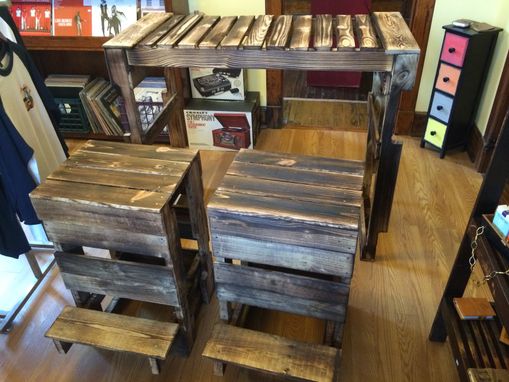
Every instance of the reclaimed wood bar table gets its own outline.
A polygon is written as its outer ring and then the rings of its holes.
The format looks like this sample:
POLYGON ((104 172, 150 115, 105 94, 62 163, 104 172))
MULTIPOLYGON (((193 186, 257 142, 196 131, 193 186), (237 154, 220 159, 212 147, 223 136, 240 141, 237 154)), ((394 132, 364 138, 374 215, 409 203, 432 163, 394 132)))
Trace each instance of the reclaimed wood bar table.
POLYGON ((205 16, 196 14, 185 16, 168 13, 155 13, 147 15, 103 45, 111 79, 119 86, 126 106, 131 142, 136 143, 150 143, 171 120, 169 131, 171 145, 183 147, 188 145, 182 111, 187 84, 180 71, 169 68, 199 67, 290 70, 355 71, 373 72, 373 88, 368 101, 369 122, 363 193, 363 223, 361 227, 361 254, 363 259, 374 259, 379 232, 387 231, 402 147, 402 143, 392 140, 401 91, 411 89, 414 85, 420 49, 399 12, 376 12, 370 15, 320 15, 314 19, 309 16, 272 15, 228 17, 205 16), (142 128, 133 89, 144 77, 146 67, 164 67, 169 91, 174 95, 159 116, 145 132, 142 128), (373 178, 376 184, 371 188, 373 178))
MULTIPOLYGON (((214 265, 217 295, 220 305, 220 317, 228 324, 217 324, 202 354, 219 362, 223 362, 304 380, 317 381, 332 381, 341 344, 360 225, 364 166, 362 162, 285 154, 270 153, 253 150, 241 150, 235 158, 222 182, 207 207, 215 260, 214 265), (237 327, 232 325, 232 303, 243 304, 327 320, 327 333, 324 345, 308 344, 237 327)), ((223 366, 219 365, 215 368, 220 374, 223 366)))
POLYGON ((148 357, 154 372, 158 371, 157 359, 165 359, 178 329, 183 334, 188 350, 192 347, 195 335, 194 314, 201 300, 208 302, 213 291, 213 273, 206 213, 204 205, 200 158, 196 150, 109 142, 89 141, 75 152, 30 195, 33 204, 57 250, 55 257, 65 284, 71 291, 77 307, 66 307, 46 335, 53 339, 59 351, 66 352, 74 342, 112 350, 141 354, 148 357), (173 306, 178 323, 155 321, 98 311, 104 295, 173 306), (176 211, 184 200, 191 223, 192 233, 198 242, 198 251, 191 254, 182 250, 176 211), (110 259, 83 254, 83 246, 110 250, 114 256, 110 259))

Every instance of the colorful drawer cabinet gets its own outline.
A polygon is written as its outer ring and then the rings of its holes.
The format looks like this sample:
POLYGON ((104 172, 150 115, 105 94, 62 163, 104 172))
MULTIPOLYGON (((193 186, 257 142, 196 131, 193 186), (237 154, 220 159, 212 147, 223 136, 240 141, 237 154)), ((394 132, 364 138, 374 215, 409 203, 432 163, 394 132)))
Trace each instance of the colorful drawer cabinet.
POLYGON ((428 145, 440 150, 440 158, 444 157, 447 150, 458 147, 465 147, 471 128, 473 127, 480 96, 482 91, 500 28, 496 28, 483 32, 476 31, 472 28, 461 29, 451 25, 444 26, 445 33, 429 108, 426 129, 421 142, 421 147, 428 145))

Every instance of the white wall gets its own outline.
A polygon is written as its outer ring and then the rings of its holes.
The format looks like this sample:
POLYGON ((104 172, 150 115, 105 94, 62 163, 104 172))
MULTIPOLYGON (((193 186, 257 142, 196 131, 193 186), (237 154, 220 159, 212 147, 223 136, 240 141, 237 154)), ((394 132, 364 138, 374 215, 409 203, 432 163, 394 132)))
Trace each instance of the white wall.
MULTIPOLYGON (((208 15, 227 16, 250 15, 258 15, 265 14, 265 0, 238 0, 234 1, 230 0, 189 0, 189 12, 200 11, 208 15)), ((261 98, 261 105, 266 107, 266 74, 265 70, 248 70, 248 90, 253 91, 259 91, 261 98)))
POLYGON ((454 20, 463 18, 487 23, 505 29, 499 35, 495 52, 480 103, 476 121, 480 131, 484 133, 509 47, 509 0, 436 0, 428 45, 416 107, 416 111, 423 112, 427 111, 439 58, 444 32, 441 26, 449 24, 454 20))

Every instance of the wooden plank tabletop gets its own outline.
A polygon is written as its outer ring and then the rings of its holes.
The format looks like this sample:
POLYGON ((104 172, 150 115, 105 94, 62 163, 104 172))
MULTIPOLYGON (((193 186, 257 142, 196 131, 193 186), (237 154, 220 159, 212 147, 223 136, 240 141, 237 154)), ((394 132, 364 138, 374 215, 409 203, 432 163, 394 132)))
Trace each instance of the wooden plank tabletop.
POLYGON ((244 37, 254 21, 254 16, 240 16, 237 20, 228 34, 221 43, 221 48, 228 49, 237 49, 241 43, 244 37))
POLYGON ((419 53, 420 49, 408 26, 399 12, 373 12, 373 19, 374 23, 381 41, 385 49, 386 53, 390 54, 407 53, 419 53))
POLYGON ((308 50, 312 27, 312 15, 305 15, 303 16, 295 16, 294 19, 292 32, 291 39, 289 47, 290 50, 308 50))

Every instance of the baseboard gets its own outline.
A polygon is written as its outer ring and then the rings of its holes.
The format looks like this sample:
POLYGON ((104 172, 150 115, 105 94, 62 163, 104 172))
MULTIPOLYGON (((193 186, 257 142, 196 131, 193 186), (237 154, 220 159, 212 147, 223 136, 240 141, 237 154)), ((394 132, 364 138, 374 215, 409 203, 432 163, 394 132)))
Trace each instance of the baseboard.
POLYGON ((470 134, 467 141, 467 152, 470 159, 473 163, 477 163, 482 153, 484 145, 484 140, 482 135, 475 123, 471 129, 470 134))
POLYGON ((415 112, 412 125, 411 128, 408 133, 410 136, 417 137, 422 137, 424 134, 426 127, 427 117, 427 113, 423 112, 415 112))

